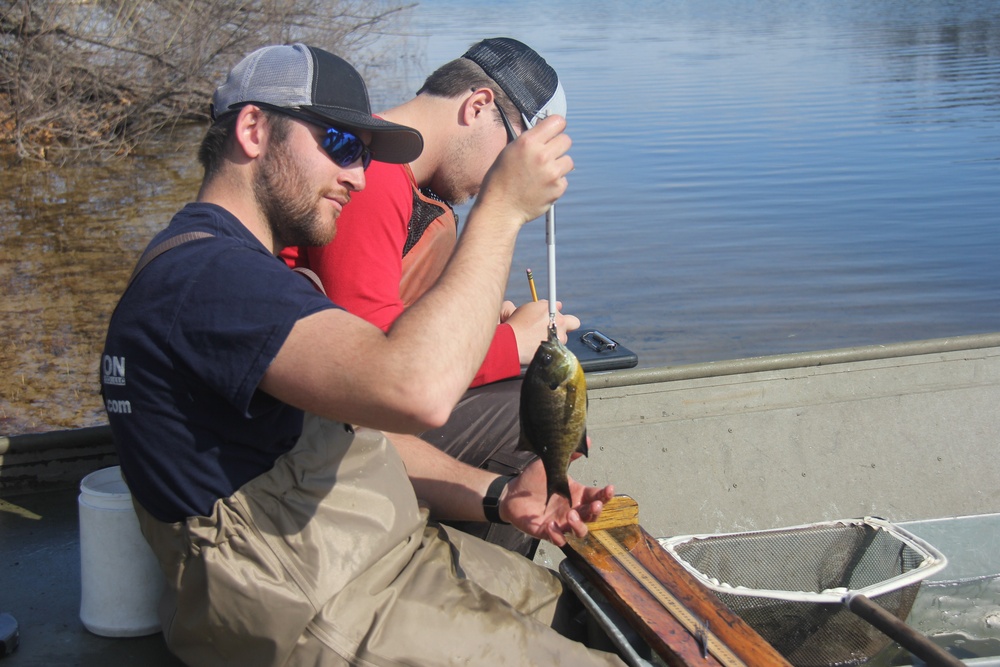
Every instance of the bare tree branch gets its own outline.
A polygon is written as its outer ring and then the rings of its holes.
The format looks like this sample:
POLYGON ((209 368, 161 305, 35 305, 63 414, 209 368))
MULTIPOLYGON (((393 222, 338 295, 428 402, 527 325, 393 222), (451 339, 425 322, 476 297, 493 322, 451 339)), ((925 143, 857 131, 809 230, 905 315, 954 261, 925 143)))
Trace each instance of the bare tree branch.
POLYGON ((208 114, 208 95, 228 69, 250 51, 265 44, 304 41, 350 57, 352 51, 375 41, 386 24, 411 6, 387 0, 364 2, 355 0, 0 0, 0 153, 19 159, 64 160, 126 155, 180 120, 205 120, 208 114))

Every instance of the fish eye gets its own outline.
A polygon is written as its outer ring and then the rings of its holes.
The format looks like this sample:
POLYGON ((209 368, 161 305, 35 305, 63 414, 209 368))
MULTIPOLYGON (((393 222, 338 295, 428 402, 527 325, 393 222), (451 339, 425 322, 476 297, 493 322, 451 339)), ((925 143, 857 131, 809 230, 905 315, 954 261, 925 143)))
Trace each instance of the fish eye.
POLYGON ((543 364, 547 366, 548 365, 552 363, 553 359, 553 355, 549 353, 544 353, 542 359, 543 364))

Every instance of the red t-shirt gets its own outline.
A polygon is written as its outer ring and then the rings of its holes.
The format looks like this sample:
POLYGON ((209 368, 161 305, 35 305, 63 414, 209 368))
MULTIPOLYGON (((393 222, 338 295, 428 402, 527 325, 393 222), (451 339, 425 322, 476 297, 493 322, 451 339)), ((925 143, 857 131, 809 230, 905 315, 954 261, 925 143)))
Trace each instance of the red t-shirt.
MULTIPOLYGON (((457 237, 457 223, 449 206, 420 193, 409 166, 373 161, 365 173, 366 188, 354 194, 338 219, 336 237, 324 247, 286 248, 280 255, 291 266, 306 266, 318 274, 330 299, 336 304, 386 331, 402 312, 434 284, 454 249, 457 237)), ((515 335, 510 325, 499 324, 484 361, 472 383, 473 387, 520 375, 520 365, 515 335)))

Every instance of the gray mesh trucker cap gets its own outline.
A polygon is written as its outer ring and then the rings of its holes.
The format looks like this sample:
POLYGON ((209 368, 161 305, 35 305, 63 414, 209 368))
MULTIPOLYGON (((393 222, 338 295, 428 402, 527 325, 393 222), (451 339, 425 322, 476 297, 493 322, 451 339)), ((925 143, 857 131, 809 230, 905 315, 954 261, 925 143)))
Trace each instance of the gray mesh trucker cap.
POLYGON ((212 120, 247 103, 262 103, 274 106, 306 110, 317 115, 339 129, 372 132, 372 139, 370 143, 373 159, 391 163, 408 163, 420 155, 424 141, 417 130, 373 117, 365 84, 359 73, 346 61, 326 51, 302 44, 263 47, 251 53, 233 68, 225 81, 213 94, 212 120))
POLYGON ((542 57, 529 47, 513 38, 488 38, 472 46, 463 56, 479 65, 500 87, 520 111, 527 128, 533 127, 539 120, 551 114, 566 115, 567 108, 565 94, 555 71, 542 57))

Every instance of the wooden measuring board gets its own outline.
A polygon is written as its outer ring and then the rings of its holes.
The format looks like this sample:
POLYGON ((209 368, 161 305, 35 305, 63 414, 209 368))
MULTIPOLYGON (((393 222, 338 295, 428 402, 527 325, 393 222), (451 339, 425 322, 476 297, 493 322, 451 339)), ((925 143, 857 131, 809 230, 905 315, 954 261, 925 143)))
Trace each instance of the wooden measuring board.
POLYGON ((603 594, 660 657, 669 665, 679 667, 708 665, 730 667, 791 666, 782 656, 677 562, 638 524, 638 504, 629 496, 616 496, 605 508, 598 521, 588 524, 589 532, 583 540, 567 534, 568 543, 563 549, 567 557, 603 594))

